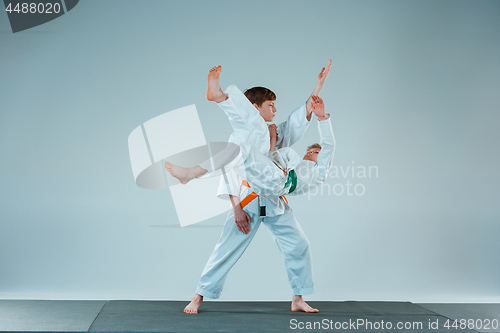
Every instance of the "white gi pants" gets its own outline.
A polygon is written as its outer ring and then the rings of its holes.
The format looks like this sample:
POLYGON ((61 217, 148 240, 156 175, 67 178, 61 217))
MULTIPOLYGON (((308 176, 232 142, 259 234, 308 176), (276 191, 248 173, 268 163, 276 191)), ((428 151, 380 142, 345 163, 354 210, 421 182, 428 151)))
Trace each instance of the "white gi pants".
POLYGON ((229 271, 242 255, 254 237, 261 223, 264 222, 284 257, 285 266, 292 291, 292 295, 305 295, 314 293, 314 288, 312 270, 312 259, 309 242, 302 229, 295 218, 292 209, 281 215, 270 217, 263 217, 250 213, 249 214, 253 222, 249 223, 250 231, 247 235, 239 231, 234 221, 234 216, 231 210, 228 215, 220 238, 204 269, 197 288, 196 293, 209 298, 219 298, 226 278, 229 271))

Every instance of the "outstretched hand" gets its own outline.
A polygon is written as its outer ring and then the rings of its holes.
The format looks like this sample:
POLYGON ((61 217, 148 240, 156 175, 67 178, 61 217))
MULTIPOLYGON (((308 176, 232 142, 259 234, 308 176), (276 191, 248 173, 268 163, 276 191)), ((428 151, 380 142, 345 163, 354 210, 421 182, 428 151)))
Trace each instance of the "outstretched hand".
POLYGON ((312 100, 312 96, 319 96, 320 93, 329 75, 332 63, 332 60, 330 59, 328 64, 326 68, 324 66, 318 76, 318 81, 314 90, 310 97, 308 99, 306 103, 307 113, 306 118, 308 121, 311 119, 312 111, 311 106, 312 100))
POLYGON ((326 68, 324 66, 318 76, 318 85, 323 86, 326 80, 329 75, 332 63, 332 60, 330 59, 328 64, 326 68))
POLYGON ((312 112, 317 116, 319 120, 324 120, 328 118, 326 114, 325 113, 324 103, 322 99, 320 97, 316 95, 312 95, 311 98, 312 98, 311 107, 312 112))

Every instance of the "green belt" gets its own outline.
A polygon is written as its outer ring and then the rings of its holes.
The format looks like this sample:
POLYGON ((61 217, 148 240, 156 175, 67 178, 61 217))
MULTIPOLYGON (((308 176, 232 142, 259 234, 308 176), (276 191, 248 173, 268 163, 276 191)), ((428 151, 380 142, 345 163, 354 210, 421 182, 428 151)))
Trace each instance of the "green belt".
POLYGON ((288 178, 286 182, 284 187, 286 188, 286 187, 290 186, 289 192, 287 193, 292 193, 295 189, 297 185, 297 177, 295 172, 292 168, 292 170, 290 170, 288 174, 288 178), (290 185, 291 183, 291 187, 290 185))

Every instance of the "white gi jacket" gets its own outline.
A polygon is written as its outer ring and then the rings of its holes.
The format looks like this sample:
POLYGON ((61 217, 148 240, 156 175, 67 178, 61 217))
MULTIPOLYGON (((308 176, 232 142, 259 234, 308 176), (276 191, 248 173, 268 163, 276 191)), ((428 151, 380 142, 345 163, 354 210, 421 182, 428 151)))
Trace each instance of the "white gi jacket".
MULTIPOLYGON (((278 137, 276 145, 276 149, 289 147, 299 140, 303 135, 310 123, 306 118, 307 113, 306 104, 304 104, 292 112, 286 121, 281 123, 277 127, 277 131, 278 137)), ((229 200, 229 195, 239 196, 240 202, 253 191, 250 187, 243 186, 241 177, 232 169, 226 173, 228 183, 227 185, 222 175, 217 195, 221 199, 229 200)), ((253 200, 244 207, 245 212, 246 211, 260 216, 260 206, 266 206, 266 216, 270 217, 280 215, 290 208, 282 197, 271 196, 269 197, 259 197, 253 200)), ((239 144, 242 139, 235 132, 229 138, 228 142, 239 144)))

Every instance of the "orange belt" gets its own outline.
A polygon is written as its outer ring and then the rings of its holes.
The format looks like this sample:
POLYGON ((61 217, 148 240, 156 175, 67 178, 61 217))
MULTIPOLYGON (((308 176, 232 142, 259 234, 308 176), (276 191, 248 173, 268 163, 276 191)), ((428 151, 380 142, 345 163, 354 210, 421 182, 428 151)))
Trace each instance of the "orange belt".
MULTIPOLYGON (((243 200, 241 200, 240 204, 242 208, 244 207, 258 196, 259 195, 255 192, 251 192, 250 194, 246 196, 243 200)), ((242 183, 242 185, 250 188, 251 187, 249 183, 245 180, 243 180, 242 183)), ((284 199, 287 204, 289 203, 284 195, 280 196, 284 199)))

